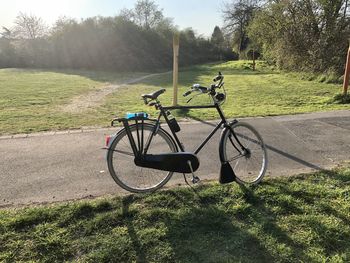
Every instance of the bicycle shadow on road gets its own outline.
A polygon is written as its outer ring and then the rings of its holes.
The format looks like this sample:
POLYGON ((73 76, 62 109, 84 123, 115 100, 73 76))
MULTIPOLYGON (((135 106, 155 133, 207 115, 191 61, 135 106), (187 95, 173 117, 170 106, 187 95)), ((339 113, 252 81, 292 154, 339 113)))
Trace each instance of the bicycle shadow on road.
MULTIPOLYGON (((265 143, 266 148, 269 150, 268 152, 276 154, 280 156, 288 159, 303 166, 304 167, 310 168, 319 171, 324 171, 325 169, 318 165, 301 158, 294 154, 292 154, 284 150, 282 150, 275 146, 270 143, 265 143)), ((216 127, 217 124, 212 122, 206 121, 197 117, 195 117, 191 116, 190 118, 203 124, 209 126, 216 127)), ((302 148, 300 152, 303 152, 302 148)), ((262 137, 264 138, 263 134, 262 137)), ((287 137, 286 140, 288 139, 287 137)))

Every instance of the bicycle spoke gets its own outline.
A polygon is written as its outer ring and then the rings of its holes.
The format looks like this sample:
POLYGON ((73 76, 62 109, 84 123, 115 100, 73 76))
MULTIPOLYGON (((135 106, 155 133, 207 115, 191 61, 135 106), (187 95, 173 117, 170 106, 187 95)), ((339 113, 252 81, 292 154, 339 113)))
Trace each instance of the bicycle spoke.
POLYGON ((226 138, 225 160, 231 162, 235 173, 237 182, 242 183, 256 183, 260 181, 264 175, 266 167, 265 149, 260 137, 253 127, 248 124, 239 122, 232 127, 234 133, 237 137, 238 142, 245 150, 243 154, 237 154, 231 145, 233 145, 231 141, 228 132, 226 138))
MULTIPOLYGON (((128 191, 137 192, 146 192, 154 190, 160 187, 168 181, 172 174, 171 172, 137 166, 134 161, 134 154, 125 130, 122 130, 117 136, 117 137, 111 146, 111 150, 107 156, 109 170, 115 182, 128 191)), ((165 132, 160 128, 158 131, 157 136, 152 136, 154 126, 150 124, 145 123, 144 127, 139 127, 139 129, 145 128, 143 132, 139 130, 139 135, 144 136, 146 143, 146 137, 149 142, 149 153, 155 154, 176 151, 176 146, 165 132)), ((137 131, 135 126, 130 126, 131 135, 137 138, 137 131)), ((141 145, 142 138, 139 138, 141 145)))
POLYGON ((227 162, 231 162, 240 158, 244 157, 244 155, 240 154, 236 156, 231 158, 228 160, 227 161, 227 162))

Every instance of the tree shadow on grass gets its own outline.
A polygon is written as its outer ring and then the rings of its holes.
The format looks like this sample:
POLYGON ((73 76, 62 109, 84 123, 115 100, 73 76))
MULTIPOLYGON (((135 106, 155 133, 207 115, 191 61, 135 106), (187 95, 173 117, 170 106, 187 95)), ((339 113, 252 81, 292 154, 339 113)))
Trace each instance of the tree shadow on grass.
MULTIPOLYGON (((345 214, 340 212, 329 203, 325 202, 321 202, 319 201, 325 199, 325 195, 329 195, 329 192, 324 193, 324 192, 311 193, 306 189, 292 190, 285 185, 285 182, 274 182, 274 185, 279 187, 284 193, 289 195, 300 200, 305 204, 311 206, 317 206, 318 210, 322 213, 327 215, 331 215, 343 221, 345 224, 350 225, 350 219, 345 214)), ((323 181, 327 178, 334 180, 333 183, 337 184, 340 187, 350 183, 350 177, 338 172, 334 171, 322 170, 323 176, 315 176, 313 182, 315 185, 323 181)), ((292 179, 297 180, 302 180, 305 178, 302 176, 297 176, 292 179)), ((333 188, 331 185, 328 187, 333 188)))
MULTIPOLYGON (((264 200, 264 196, 256 195, 250 188, 240 187, 245 194, 245 200, 253 205, 258 205, 259 216, 250 218, 258 218, 257 222, 261 223, 268 233, 272 234, 280 244, 285 244, 293 249, 290 258, 293 262, 299 260, 308 262, 316 260, 308 255, 305 251, 312 249, 321 249, 321 256, 328 259, 335 255, 336 257, 350 253, 349 246, 350 234, 349 230, 345 226, 349 226, 349 217, 334 208, 331 204, 327 204, 332 198, 333 193, 327 198, 328 193, 318 192, 312 187, 315 183, 311 183, 312 179, 308 178, 307 184, 311 185, 311 189, 307 188, 295 191, 286 185, 290 180, 305 180, 305 175, 293 178, 286 180, 275 180, 263 184, 262 187, 269 185, 279 190, 276 198, 269 196, 270 201, 264 200), (309 236, 304 240, 300 240, 296 237, 292 238, 276 224, 277 216, 286 218, 289 233, 296 231, 300 231, 309 232, 309 236), (298 207, 296 202, 293 206, 289 206, 278 196, 291 196, 293 200, 298 200, 302 202, 302 207, 298 207), (272 201, 272 206, 278 207, 278 215, 270 209, 272 201), (338 224, 334 224, 334 218, 337 218, 338 224)), ((314 175, 308 175, 323 180, 327 177, 333 178, 340 188, 343 182, 349 182, 349 177, 334 171, 324 171, 314 175)))
MULTIPOLYGON (((208 203, 208 199, 202 199, 199 194, 195 196, 196 201, 192 201, 190 206, 184 196, 172 191, 163 192, 165 198, 170 195, 178 200, 179 209, 176 209, 179 214, 176 216, 159 212, 156 217, 151 219, 156 221, 155 224, 165 224, 167 229, 167 235, 157 242, 156 246, 163 246, 162 242, 171 246, 172 253, 162 257, 158 255, 152 255, 151 248, 147 248, 142 245, 143 242, 135 229, 140 229, 135 220, 130 219, 127 224, 128 232, 135 250, 137 257, 137 262, 152 262, 157 258, 162 262, 226 262, 230 261, 253 262, 258 258, 263 262, 271 262, 273 258, 256 237, 232 222, 232 218, 222 210, 215 206, 208 203), (182 211, 181 207, 183 206, 187 207, 182 211)), ((133 204, 130 198, 123 203, 123 210, 127 215, 129 206, 133 204)))
MULTIPOLYGON (((255 187, 245 187, 234 184, 226 186, 212 186, 204 185, 193 188, 184 188, 164 191, 143 195, 131 195, 120 199, 122 223, 117 225, 125 229, 129 244, 121 247, 116 239, 114 244, 121 252, 117 254, 110 250, 106 249, 106 260, 117 262, 123 256, 130 261, 143 262, 289 262, 303 261, 312 263, 318 256, 325 258, 348 253, 347 247, 350 236, 347 230, 342 229, 338 226, 327 223, 332 215, 346 222, 347 216, 340 213, 336 213, 335 209, 326 210, 314 201, 313 191, 297 192, 285 185, 290 179, 284 180, 272 180, 255 187), (298 206, 303 197, 308 208, 298 206), (311 231, 310 236, 299 239, 299 235, 311 231), (309 254, 314 249, 318 249, 320 254, 309 254)), ((332 173, 331 177, 340 184, 350 179, 340 174, 332 173)), ((109 210, 110 206, 104 205, 102 210, 109 210)), ((305 181, 311 185, 313 179, 305 181)), ((303 180, 303 177, 296 177, 296 180, 303 180)))
MULTIPOLYGON (((300 243, 295 242, 282 228, 278 225, 279 216, 289 214, 298 214, 302 212, 299 208, 284 202, 277 203, 278 207, 278 213, 272 210, 267 206, 263 196, 258 196, 252 188, 240 185, 239 187, 243 193, 243 198, 247 204, 250 204, 250 210, 248 214, 244 214, 242 220, 250 220, 252 224, 257 224, 262 231, 264 235, 275 240, 274 242, 276 246, 284 246, 288 251, 287 255, 279 255, 277 250, 275 250, 275 260, 279 261, 287 260, 296 261, 300 260, 302 261, 311 262, 312 260, 309 256, 305 254, 306 247, 300 243), (284 258, 287 256, 288 254, 288 258, 284 258)), ((278 194, 284 194, 283 192, 278 194)))
POLYGON ((124 216, 124 218, 126 218, 125 222, 130 239, 131 239, 132 245, 135 251, 136 255, 136 262, 146 262, 146 252, 142 247, 141 242, 139 238, 135 229, 133 220, 132 216, 129 216, 129 207, 130 205, 133 201, 133 196, 128 196, 122 200, 122 212, 124 216))
POLYGON ((319 181, 330 179, 330 183, 337 188, 330 194, 331 198, 345 192, 338 190, 349 182, 349 175, 331 171, 314 174, 306 180, 304 176, 299 176, 289 179, 271 180, 256 187, 245 187, 234 184, 223 186, 197 186, 193 189, 185 188, 164 191, 143 195, 131 195, 111 201, 102 201, 92 205, 85 203, 74 205, 73 209, 65 206, 49 213, 39 213, 38 209, 13 223, 10 220, 6 227, 18 232, 28 232, 28 236, 40 232, 44 238, 51 239, 51 233, 58 237, 55 243, 39 242, 32 250, 38 253, 33 259, 40 260, 44 243, 45 258, 55 259, 59 255, 61 259, 71 259, 78 251, 64 239, 68 234, 79 242, 86 242, 87 247, 82 243, 77 249, 93 261, 119 262, 281 262, 314 261, 318 259, 332 259, 332 257, 344 257, 350 253, 349 246, 350 235, 349 228, 349 217, 344 208, 340 211, 326 203, 328 199, 317 202, 324 196, 313 188, 301 188, 288 187, 287 183, 303 183, 303 179, 308 187, 319 181), (70 229, 61 237, 60 226, 70 229), (303 233, 309 235, 300 239, 303 233), (309 253, 316 250, 315 254, 309 253), (297 206, 303 202, 303 206, 297 206), (58 223, 53 225, 51 221, 58 223), (58 245, 62 241, 64 245, 58 245))
MULTIPOLYGON (((257 187, 237 187, 236 185, 211 187, 203 186, 196 187, 193 191, 189 189, 177 190, 170 190, 146 196, 142 201, 149 213, 146 224, 157 226, 163 224, 166 228, 166 234, 155 243, 154 247, 163 247, 166 243, 171 249, 171 253, 167 252, 161 259, 157 258, 159 262, 254 262, 301 261, 310 262, 315 260, 314 255, 310 255, 310 249, 322 249, 320 256, 327 258, 347 252, 347 243, 350 238, 349 233, 318 219, 328 220, 327 211, 344 222, 348 222, 348 218, 330 207, 326 208, 319 206, 315 208, 312 202, 313 197, 311 193, 304 194, 305 201, 311 205, 307 211, 302 207, 298 207, 298 203, 292 200, 304 198, 278 181, 273 180, 257 187), (312 231, 311 244, 307 243, 309 238, 298 240, 299 231, 308 231, 312 231), (264 186, 273 188, 277 195, 270 194, 266 195, 264 186), (319 215, 320 210, 324 215, 319 215)), ((129 234, 137 254, 138 262, 155 261, 156 256, 153 249, 144 245, 143 238, 140 234, 139 219, 130 218, 127 225, 129 234)), ((127 213, 129 207, 134 204, 133 199, 125 200, 124 208, 127 213)), ((341 175, 332 173, 336 180, 349 180, 341 175)))

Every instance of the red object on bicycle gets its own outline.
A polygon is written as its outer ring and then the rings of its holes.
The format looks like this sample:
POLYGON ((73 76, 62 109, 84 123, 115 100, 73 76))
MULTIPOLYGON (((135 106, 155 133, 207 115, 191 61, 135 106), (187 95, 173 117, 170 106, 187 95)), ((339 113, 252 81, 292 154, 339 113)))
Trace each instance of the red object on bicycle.
POLYGON ((106 136, 106 147, 108 147, 111 139, 111 136, 106 136))

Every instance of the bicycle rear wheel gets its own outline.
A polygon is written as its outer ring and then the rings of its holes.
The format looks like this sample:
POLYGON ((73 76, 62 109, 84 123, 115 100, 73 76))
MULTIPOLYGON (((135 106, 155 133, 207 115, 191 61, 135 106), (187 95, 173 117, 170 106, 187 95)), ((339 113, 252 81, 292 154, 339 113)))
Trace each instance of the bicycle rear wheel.
MULTIPOLYGON (((137 193, 154 191, 160 188, 169 181, 173 173, 154 169, 136 166, 134 160, 135 157, 132 150, 125 128, 119 132, 110 145, 107 155, 107 161, 109 172, 116 183, 124 189, 128 191, 137 193)), ((168 133, 161 128, 158 128, 156 133, 152 139, 147 154, 156 154, 173 152, 177 152, 177 148, 173 140, 168 133)), ((147 141, 155 127, 153 124, 144 123, 143 125, 144 145, 147 141)), ((136 142, 137 138, 137 131, 135 123, 134 125, 130 125, 130 130, 136 142)), ((139 132, 141 129, 141 125, 139 124, 139 132)))
POLYGON ((236 181, 241 184, 256 184, 260 182, 264 176, 267 168, 267 153, 265 145, 260 134, 256 131, 254 127, 249 124, 242 122, 237 122, 231 126, 233 133, 228 129, 223 136, 220 149, 221 149, 223 155, 224 161, 230 163, 236 176, 236 181))

